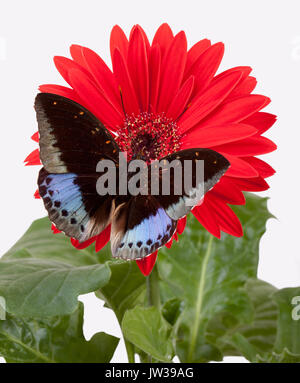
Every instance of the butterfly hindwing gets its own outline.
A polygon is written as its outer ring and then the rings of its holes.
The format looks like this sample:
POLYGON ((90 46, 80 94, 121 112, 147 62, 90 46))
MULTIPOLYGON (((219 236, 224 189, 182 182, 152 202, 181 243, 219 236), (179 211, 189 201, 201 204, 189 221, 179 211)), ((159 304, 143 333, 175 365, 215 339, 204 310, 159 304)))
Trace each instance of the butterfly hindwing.
POLYGON ((39 134, 40 156, 43 165, 49 173, 74 173, 78 174, 95 172, 97 164, 101 159, 110 159, 117 163, 119 150, 118 146, 109 132, 96 117, 81 105, 67 98, 58 95, 47 93, 40 93, 36 96, 35 103, 35 108, 37 117, 39 134))
POLYGON ((162 174, 163 170, 159 172, 160 195, 156 197, 158 201, 172 219, 177 220, 189 213, 194 206, 198 205, 203 198, 206 192, 210 190, 220 179, 224 174, 230 165, 227 159, 220 154, 210 149, 197 148, 193 149, 189 149, 177 152, 163 158, 159 161, 167 160, 170 164, 173 160, 177 160, 177 166, 175 162, 175 167, 178 166, 182 168, 182 192, 177 195, 175 189, 176 181, 174 178, 174 172, 170 171, 170 191, 169 195, 164 195, 162 192, 162 183, 163 179, 162 174), (197 180, 196 173, 196 165, 197 161, 202 161, 200 168, 200 178, 197 180), (191 181, 190 187, 186 191, 184 188, 184 179, 187 179, 188 177, 191 181), (191 167, 185 167, 185 161, 191 161, 191 167))
POLYGON ((96 184, 98 175, 79 175, 72 173, 50 174, 43 167, 39 174, 38 183, 40 195, 48 212, 50 220, 54 223, 56 227, 67 235, 76 239, 82 242, 98 234, 109 224, 113 210, 114 204, 114 200, 109 196, 101 196, 96 193, 96 184))
POLYGON ((111 243, 112 253, 113 257, 128 259, 141 259, 151 254, 168 242, 176 230, 177 222, 171 219, 166 213, 162 206, 158 203, 156 199, 150 195, 146 196, 139 195, 131 198, 129 202, 123 204, 118 207, 112 221, 111 243))

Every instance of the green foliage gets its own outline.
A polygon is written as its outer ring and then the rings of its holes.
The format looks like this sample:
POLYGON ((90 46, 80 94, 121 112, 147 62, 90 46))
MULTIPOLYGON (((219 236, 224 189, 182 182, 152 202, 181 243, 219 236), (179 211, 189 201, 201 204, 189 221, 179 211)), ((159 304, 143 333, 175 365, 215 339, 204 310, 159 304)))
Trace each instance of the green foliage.
POLYGON ((122 329, 125 337, 136 346, 159 361, 170 362, 172 357, 172 347, 171 340, 169 336, 171 331, 171 326, 166 322, 161 313, 156 307, 146 307, 137 306, 130 310, 126 311, 122 323, 122 329))
POLYGON ((83 306, 81 303, 73 314, 61 317, 57 316, 47 319, 39 320, 31 318, 22 319, 8 314, 6 320, 0 321, 0 355, 4 356, 7 362, 22 363, 61 363, 66 362, 70 363, 89 362, 96 363, 109 362, 119 341, 119 339, 102 332, 94 335, 90 341, 86 341, 82 333, 83 313, 83 306))
POLYGON ((253 311, 247 294, 243 286, 248 279, 256 276, 259 240, 265 230, 265 223, 270 216, 266 207, 266 200, 251 195, 247 201, 247 207, 242 206, 235 209, 242 222, 244 230, 244 237, 237 238, 224 234, 221 240, 215 239, 205 230, 201 226, 195 218, 189 217, 188 227, 178 242, 172 247, 172 251, 162 250, 159 260, 159 270, 162 281, 172 287, 171 291, 183 301, 184 309, 176 324, 176 351, 182 362, 204 362, 210 360, 222 360, 222 354, 220 349, 207 340, 206 333, 207 323, 217 315, 223 312, 229 312, 236 322, 247 322, 253 320, 253 311), (252 213, 248 213, 250 208, 252 213))
POLYGON ((109 244, 97 254, 92 247, 79 251, 72 247, 69 240, 63 234, 53 235, 47 218, 35 221, 24 235, 0 260, 0 294, 6 301, 6 320, 0 321, 0 354, 9 362, 109 362, 119 341, 106 333, 96 333, 90 341, 86 341, 83 335, 83 306, 77 301, 78 295, 94 291, 116 315, 123 332, 129 360, 133 361, 134 353, 138 353, 142 360, 167 362, 177 355, 182 362, 207 362, 211 360, 222 360, 224 356, 235 355, 243 356, 252 362, 300 362, 300 323, 296 296, 300 297, 300 288, 290 288, 279 290, 267 283, 257 279, 257 271, 259 243, 271 214, 267 211, 267 199, 248 194, 246 205, 233 208, 243 224, 244 236, 239 238, 224 234, 220 240, 213 238, 190 214, 185 232, 181 235, 178 243, 174 243, 171 250, 164 248, 160 250, 157 265, 159 276, 160 305, 149 307, 146 280, 135 263, 111 259, 109 244))
POLYGON ((86 266, 75 266, 50 259, 38 259, 30 256, 26 257, 7 259, 0 260, 0 295, 5 297, 6 301, 6 308, 9 313, 19 316, 45 317, 57 315, 64 315, 72 313, 76 308, 78 304, 77 299, 78 295, 94 291, 98 288, 107 283, 110 277, 110 271, 107 265, 98 264, 86 266))

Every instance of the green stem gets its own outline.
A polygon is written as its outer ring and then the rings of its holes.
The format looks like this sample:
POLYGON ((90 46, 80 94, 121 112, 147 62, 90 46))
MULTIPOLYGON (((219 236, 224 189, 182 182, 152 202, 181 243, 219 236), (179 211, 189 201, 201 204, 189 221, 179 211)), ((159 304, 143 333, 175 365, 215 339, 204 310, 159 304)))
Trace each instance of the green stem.
MULTIPOLYGON (((122 332, 122 324, 121 326, 122 321, 122 317, 118 311, 101 290, 98 290, 99 294, 99 297, 105 301, 108 307, 110 307, 115 314, 121 330, 122 332)), ((134 346, 132 343, 125 339, 125 338, 123 335, 126 351, 129 364, 130 363, 135 363, 135 351, 134 346)))
POLYGON ((159 278, 157 269, 156 265, 155 265, 151 273, 146 278, 146 280, 147 302, 149 307, 154 306, 158 308, 159 310, 160 306, 160 299, 159 282, 159 278))
POLYGON ((134 348, 134 346, 128 341, 124 338, 125 345, 127 354, 128 362, 131 363, 135 363, 134 348))
MULTIPOLYGON (((146 288, 147 300, 147 304, 149 307, 153 306, 158 308, 159 310, 160 308, 160 297, 159 282, 159 278, 157 269, 156 265, 155 265, 151 273, 146 278, 146 288)), ((152 363, 153 362, 152 357, 149 353, 146 359, 148 363, 152 363)))
POLYGON ((205 277, 209 258, 211 254, 212 248, 213 237, 211 234, 207 245, 207 249, 202 262, 201 269, 201 273, 198 288, 198 292, 195 310, 195 320, 192 327, 189 345, 188 362, 192 362, 197 340, 201 318, 201 313, 204 293, 205 281, 205 277))

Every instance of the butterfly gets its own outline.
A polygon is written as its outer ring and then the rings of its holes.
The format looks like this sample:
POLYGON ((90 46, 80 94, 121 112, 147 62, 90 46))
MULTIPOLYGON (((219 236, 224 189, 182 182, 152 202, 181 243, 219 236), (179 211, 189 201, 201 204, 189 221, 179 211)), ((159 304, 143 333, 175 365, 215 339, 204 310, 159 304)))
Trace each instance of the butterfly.
MULTIPOLYGON (((213 150, 202 148, 187 149, 170 154, 163 159, 170 161, 176 159, 180 166, 187 160, 195 162, 202 160, 204 164, 204 176, 200 185, 195 183, 195 167, 190 168, 192 181, 189 191, 184 190, 180 195, 174 192, 175 182, 174 173, 170 173, 171 190, 168 196, 162 193, 161 186, 162 170, 158 172, 159 182, 159 193, 153 196, 150 191, 145 195, 119 195, 100 195, 97 191, 97 181, 102 173, 95 171, 100 160, 110 160, 118 168, 121 151, 114 137, 92 113, 79 104, 67 98, 55 94, 40 93, 36 96, 35 103, 39 134, 40 158, 43 165, 38 177, 38 189, 50 219, 60 231, 71 237, 83 242, 101 233, 111 223, 111 244, 112 256, 128 260, 144 258, 166 244, 172 237, 176 230, 178 220, 186 215, 196 205, 200 202, 200 197, 191 205, 191 201, 202 187, 203 195, 219 181, 230 165, 227 159, 213 150)), ((134 174, 128 173, 127 183, 134 174)))

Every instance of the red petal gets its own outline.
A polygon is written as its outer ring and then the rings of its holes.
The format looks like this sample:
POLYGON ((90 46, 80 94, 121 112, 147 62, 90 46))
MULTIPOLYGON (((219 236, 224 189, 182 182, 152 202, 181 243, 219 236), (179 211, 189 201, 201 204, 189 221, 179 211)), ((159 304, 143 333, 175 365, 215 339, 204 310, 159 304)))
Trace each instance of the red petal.
POLYGON ((117 111, 121 114, 123 113, 122 108, 120 93, 117 85, 115 77, 112 72, 103 60, 93 51, 88 48, 81 47, 82 52, 82 56, 86 67, 89 71, 98 85, 106 96, 114 106, 117 111))
POLYGON ((169 243, 168 241, 165 245, 169 250, 172 246, 173 240, 173 236, 169 241, 169 243))
POLYGON ((182 234, 185 228, 187 219, 186 217, 179 219, 177 223, 177 232, 178 234, 182 234))
POLYGON ((73 246, 79 250, 84 249, 91 245, 92 243, 96 241, 96 236, 93 237, 81 243, 76 239, 72 238, 71 237, 71 242, 73 246))
POLYGON ((93 82, 93 78, 89 72, 82 66, 72 60, 62 56, 55 56, 54 59, 54 63, 57 69, 61 75, 70 86, 72 86, 71 81, 70 83, 69 72, 72 70, 76 70, 89 77, 92 82, 93 82))
POLYGON ((269 187, 268 183, 261 177, 256 177, 258 178, 242 179, 236 179, 235 182, 238 187, 242 190, 244 191, 257 192, 267 190, 269 187))
POLYGON ((187 53, 187 57, 184 77, 186 77, 186 75, 190 70, 193 65, 203 52, 208 49, 211 45, 211 44, 210 40, 206 39, 204 39, 199 41, 190 48, 187 53))
POLYGON ((163 23, 157 30, 153 39, 152 46, 158 44, 160 48, 161 54, 161 59, 163 62, 164 57, 170 46, 174 38, 173 34, 171 29, 167 23, 163 23))
POLYGON ((182 146, 183 149, 188 148, 199 147, 208 148, 214 146, 236 141, 240 141, 241 139, 249 137, 254 135, 257 131, 255 128, 249 125, 240 124, 236 124, 232 123, 234 124, 230 124, 219 126, 195 129, 183 136, 181 140, 182 146))
POLYGON ((204 202, 200 205, 195 207, 192 211, 193 214, 196 218, 205 228, 208 231, 213 235, 219 239, 221 235, 219 226, 218 226, 216 218, 214 214, 213 209, 211 209, 206 201, 207 196, 205 196, 205 198, 204 202))
MULTIPOLYGON (((150 48, 150 44, 147 36, 145 32, 141 26, 139 25, 137 25, 137 26, 142 34, 143 36, 146 48, 147 55, 149 56, 150 48)), ((132 30, 132 32, 134 28, 133 26, 132 30)))
POLYGON ((41 165, 40 157, 39 153, 39 149, 36 149, 28 155, 24 160, 25 166, 37 165, 41 165))
POLYGON ((34 198, 36 199, 40 199, 41 198, 38 190, 36 190, 34 194, 34 198))
POLYGON ((79 95, 86 105, 88 110, 92 112, 102 123, 108 126, 114 131, 118 125, 122 123, 123 119, 119 113, 109 101, 105 97, 100 91, 99 89, 95 87, 88 77, 81 72, 73 69, 69 74, 70 80, 74 89, 79 95))
POLYGON ((240 72, 242 74, 241 79, 242 82, 251 72, 252 70, 252 68, 248 66, 238 66, 229 69, 222 72, 217 75, 212 79, 211 84, 213 84, 221 78, 228 75, 230 73, 236 72, 240 72))
POLYGON ((63 86, 52 84, 44 84, 39 86, 39 90, 42 92, 49 93, 57 94, 70 99, 76 102, 80 103, 81 101, 80 99, 73 89, 68 88, 63 86))
POLYGON ((138 114, 139 112, 139 106, 135 91, 129 74, 127 66, 119 50, 120 49, 115 49, 113 59, 113 64, 114 74, 116 75, 122 96, 123 103, 127 114, 133 113, 138 114))
POLYGON ((34 133, 31 137, 32 140, 36 142, 39 142, 39 132, 38 131, 34 133))
MULTIPOLYGON (((234 67, 222 72, 213 78, 210 84, 210 86, 211 86, 224 77, 231 73, 236 72, 240 73, 241 75, 239 82, 237 82, 236 86, 232 89, 231 93, 227 96, 226 101, 230 100, 237 97, 238 92, 237 90, 247 79, 252 70, 252 68, 248 66, 236 66, 238 67, 234 67)), ((243 95, 245 94, 240 94, 239 97, 243 95)))
POLYGON ((98 236, 97 234, 95 248, 96 252, 100 251, 109 241, 110 239, 111 229, 111 225, 108 225, 98 236))
POLYGON ((117 25, 115 25, 112 30, 111 32, 110 39, 110 51, 112 60, 113 60, 114 54, 115 49, 118 49, 124 58, 127 59, 128 47, 128 40, 125 34, 121 28, 117 25))
POLYGON ((255 113, 249 117, 243 120, 243 124, 244 123, 254 126, 258 129, 258 135, 262 134, 266 131, 274 124, 276 120, 276 116, 272 114, 264 112, 258 112, 256 113, 255 113))
POLYGON ((214 76, 219 66, 223 56, 224 52, 224 43, 218 43, 213 45, 204 51, 198 58, 187 73, 186 76, 195 75, 195 85, 194 94, 196 95, 208 85, 214 76))
POLYGON ((193 90, 194 82, 194 78, 192 75, 182 86, 175 96, 169 107, 167 112, 166 115, 174 120, 176 120, 182 113, 186 107, 187 105, 193 90))
POLYGON ((219 81, 215 82, 212 86, 208 87, 205 91, 197 96, 192 100, 191 105, 183 115, 180 119, 179 124, 180 128, 180 132, 183 133, 190 129, 196 125, 210 113, 222 102, 235 86, 241 78, 241 72, 234 72, 227 75, 228 76, 221 77, 219 81))
POLYGON ((58 229, 56 227, 53 223, 51 226, 51 231, 52 229, 53 234, 57 234, 62 232, 58 229))
POLYGON ((150 91, 149 89, 150 95, 150 109, 153 113, 154 112, 156 111, 156 107, 158 96, 159 89, 160 71, 161 61, 160 48, 158 44, 150 47, 149 66, 149 83, 150 91))
POLYGON ((257 82, 256 78, 249 76, 242 81, 235 87, 231 93, 227 98, 226 101, 235 99, 235 98, 247 95, 249 94, 255 89, 257 82))
POLYGON ((256 169, 261 177, 266 178, 271 176, 275 174, 276 172, 270 165, 260 159, 259 159, 255 157, 243 157, 243 160, 249 163, 252 167, 256 169))
POLYGON ((226 175, 226 176, 242 178, 248 178, 256 177, 258 176, 258 172, 248 163, 244 161, 240 158, 235 156, 232 156, 226 153, 219 153, 222 154, 229 161, 231 165, 229 169, 227 170, 226 175))
POLYGON ((214 213, 218 221, 219 227, 220 225, 221 230, 231 235, 239 237, 243 235, 243 230, 240 222, 238 218, 232 210, 226 204, 222 202, 218 199, 210 195, 209 204, 214 210, 214 213))
POLYGON ((270 102, 270 98, 260 95, 247 95, 249 96, 244 96, 219 106, 217 110, 209 116, 208 116, 206 120, 201 122, 201 127, 205 126, 220 125, 225 123, 240 122, 266 106, 270 102))
POLYGON ((233 142, 222 145, 212 147, 212 149, 218 152, 225 153, 235 156, 242 156, 240 157, 258 155, 268 153, 274 151, 277 147, 272 141, 265 137, 250 137, 245 139, 238 141, 233 142))
POLYGON ((163 61, 161 73, 161 82, 159 94, 159 98, 157 110, 160 111, 166 111, 174 96, 178 91, 180 87, 183 77, 184 67, 185 69, 187 42, 185 34, 182 30, 175 37, 169 48, 164 61, 163 61))
POLYGON ((158 250, 156 252, 142 259, 136 261, 137 264, 140 270, 144 276, 148 276, 151 272, 155 264, 157 257, 158 250))
POLYGON ((83 47, 79 45, 74 44, 70 46, 70 53, 74 61, 78 63, 80 65, 88 69, 86 65, 85 58, 84 60, 82 49, 83 47))
POLYGON ((127 60, 129 73, 139 102, 140 109, 143 111, 148 111, 149 95, 149 83, 148 64, 148 60, 146 44, 143 33, 138 25, 133 28, 132 34, 129 41, 128 54, 128 58, 127 60))
POLYGON ((245 204, 245 199, 244 195, 240 189, 236 186, 235 181, 230 178, 230 177, 225 176, 221 178, 220 182, 215 185, 214 187, 209 193, 216 198, 218 198, 222 200, 226 203, 238 205, 242 205, 245 204))

